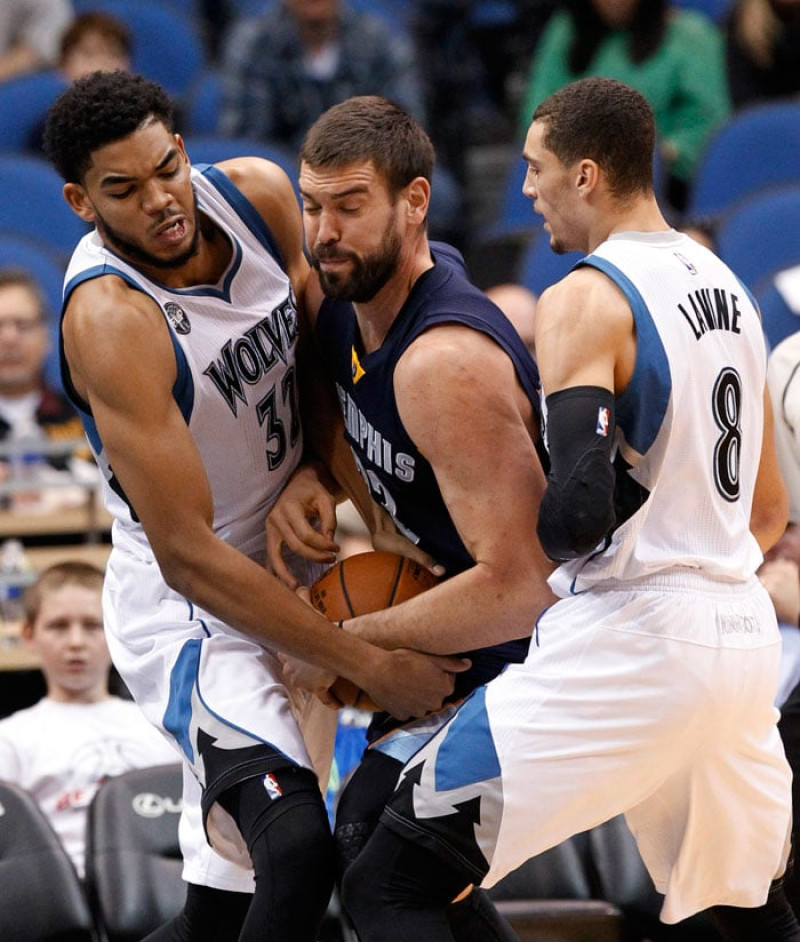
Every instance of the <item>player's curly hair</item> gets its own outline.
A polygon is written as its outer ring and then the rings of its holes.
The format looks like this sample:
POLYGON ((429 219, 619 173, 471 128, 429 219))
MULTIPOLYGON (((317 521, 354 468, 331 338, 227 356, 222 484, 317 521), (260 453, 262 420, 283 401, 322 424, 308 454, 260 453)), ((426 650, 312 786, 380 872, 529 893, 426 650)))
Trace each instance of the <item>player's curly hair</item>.
POLYGON ((169 130, 173 130, 173 107, 168 95, 161 86, 138 75, 123 71, 106 72, 96 71, 75 81, 58 97, 48 113, 44 135, 44 149, 48 158, 66 182, 82 183, 91 164, 92 153, 102 147, 130 135, 150 117, 161 121, 169 130))

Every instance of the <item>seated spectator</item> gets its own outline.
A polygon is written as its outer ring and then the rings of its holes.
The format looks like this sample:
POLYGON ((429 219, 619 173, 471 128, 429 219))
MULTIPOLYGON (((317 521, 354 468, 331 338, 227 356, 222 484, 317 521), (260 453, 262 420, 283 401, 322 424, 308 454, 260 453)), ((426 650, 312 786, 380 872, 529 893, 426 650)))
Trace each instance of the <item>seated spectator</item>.
MULTIPOLYGON (((424 88, 411 36, 380 17, 356 9, 344 0, 278 0, 263 15, 234 22, 225 41, 220 70, 222 85, 222 106, 218 130, 226 136, 255 138, 296 154, 307 129, 329 107, 354 95, 373 94, 393 99, 425 124, 424 88)), ((459 244, 465 229, 462 184, 443 162, 438 174, 429 222, 432 236, 459 244)))
POLYGON ((93 71, 130 70, 132 58, 132 36, 126 24, 112 15, 99 11, 88 11, 77 16, 61 37, 58 67, 65 79, 71 82, 93 71))
POLYGON ((280 0, 259 17, 234 24, 227 39, 222 62, 223 100, 220 131, 229 136, 246 136, 278 144, 296 152, 309 126, 330 106, 354 95, 375 94, 392 98, 420 119, 423 111, 421 85, 411 40, 379 18, 356 10, 343 0, 280 0))
MULTIPOLYGON (((44 377, 44 368, 50 348, 50 332, 44 299, 35 278, 24 269, 4 268, 0 270, 0 442, 14 446, 15 455, 6 454, 0 461, 0 481, 9 479, 12 474, 22 469, 13 457, 22 461, 24 456, 40 459, 25 465, 24 473, 35 472, 36 481, 31 481, 33 495, 37 490, 36 484, 63 483, 67 474, 77 483, 85 485, 96 481, 96 467, 87 457, 59 454, 46 454, 44 450, 37 451, 37 443, 83 439, 82 423, 62 393, 48 386, 44 377)), ((85 500, 85 488, 60 487, 49 492, 48 503, 50 507, 85 500)))
POLYGON ((533 111, 546 96, 577 78, 599 75, 621 80, 644 94, 654 110, 661 154, 668 178, 668 200, 676 210, 684 210, 692 174, 712 132, 729 117, 730 111, 722 33, 712 21, 698 12, 675 8, 666 0, 564 0, 563 8, 555 12, 547 22, 531 62, 527 88, 523 96, 519 124, 521 137, 527 130, 533 111))
POLYGON ((55 65, 60 37, 73 18, 73 10, 70 0, 4 0, 0 5, 0 80, 55 65))
POLYGON ((747 105, 767 100, 800 95, 800 2, 796 0, 736 0, 725 23, 727 73, 733 106, 737 109, 747 105))
POLYGON ((47 816, 82 878, 84 874, 86 814, 93 796, 106 778, 136 768, 181 761, 177 753, 154 729, 134 702, 110 695, 108 688, 110 659, 104 635, 101 599, 104 572, 87 563, 72 561, 50 566, 26 592, 22 636, 39 656, 48 694, 33 707, 25 708, 0 721, 0 778, 29 790, 47 816))
MULTIPOLYGON (((130 70, 132 59, 132 35, 127 25, 116 17, 102 11, 88 11, 77 16, 61 36, 57 66, 58 73, 67 84, 92 71, 130 70)), ((42 155, 44 129, 46 113, 31 131, 26 147, 32 152, 42 155)))

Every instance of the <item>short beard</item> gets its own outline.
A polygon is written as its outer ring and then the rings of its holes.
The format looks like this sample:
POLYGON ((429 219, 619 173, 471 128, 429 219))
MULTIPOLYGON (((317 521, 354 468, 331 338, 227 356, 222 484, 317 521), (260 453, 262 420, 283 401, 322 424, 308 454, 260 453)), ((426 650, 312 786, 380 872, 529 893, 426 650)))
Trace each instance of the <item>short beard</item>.
POLYGON ((397 270, 402 246, 401 239, 393 227, 393 217, 385 231, 379 248, 370 255, 360 258, 351 253, 339 251, 335 247, 318 249, 313 255, 312 264, 319 274, 320 283, 323 291, 328 298, 359 303, 366 303, 372 300, 397 270), (320 269, 320 258, 348 258, 352 261, 353 271, 349 276, 344 276, 337 272, 329 272, 320 269))
POLYGON ((95 209, 97 228, 103 240, 108 242, 122 257, 135 264, 162 270, 173 270, 181 268, 186 262, 197 254, 199 248, 200 234, 199 215, 196 192, 193 191, 193 213, 194 235, 188 248, 180 255, 167 259, 160 258, 144 250, 115 231, 95 209))

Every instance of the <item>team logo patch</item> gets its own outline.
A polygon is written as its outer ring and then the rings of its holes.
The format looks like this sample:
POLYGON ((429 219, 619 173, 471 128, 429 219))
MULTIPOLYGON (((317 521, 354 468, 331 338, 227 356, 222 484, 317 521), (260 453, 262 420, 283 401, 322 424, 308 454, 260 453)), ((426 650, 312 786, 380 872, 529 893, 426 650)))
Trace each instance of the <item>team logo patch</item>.
POLYGON ((272 773, 267 773, 263 779, 263 785, 269 796, 272 800, 276 800, 282 797, 283 793, 281 788, 276 779, 272 773))
POLYGON ((354 347, 351 347, 351 373, 353 384, 357 383, 361 377, 365 375, 365 372, 361 365, 356 351, 354 347))
POLYGON ((183 309, 177 304, 173 302, 168 302, 164 307, 164 311, 170 323, 177 333, 182 334, 189 334, 191 327, 188 317, 183 309))
POLYGON ((609 431, 609 422, 610 420, 608 407, 599 407, 598 411, 596 427, 596 434, 602 437, 608 437, 609 431))

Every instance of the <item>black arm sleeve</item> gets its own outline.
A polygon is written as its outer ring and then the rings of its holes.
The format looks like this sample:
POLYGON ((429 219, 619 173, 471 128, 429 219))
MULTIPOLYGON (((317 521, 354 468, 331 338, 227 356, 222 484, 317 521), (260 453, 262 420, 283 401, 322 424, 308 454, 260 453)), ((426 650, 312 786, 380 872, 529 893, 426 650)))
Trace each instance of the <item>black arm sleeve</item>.
POLYGON ((594 549, 613 527, 616 521, 614 506, 615 474, 611 456, 614 440, 615 421, 613 393, 601 387, 581 386, 560 390, 547 397, 547 434, 550 464, 546 487, 539 513, 537 532, 544 551, 551 560, 562 561, 578 557, 594 549))

